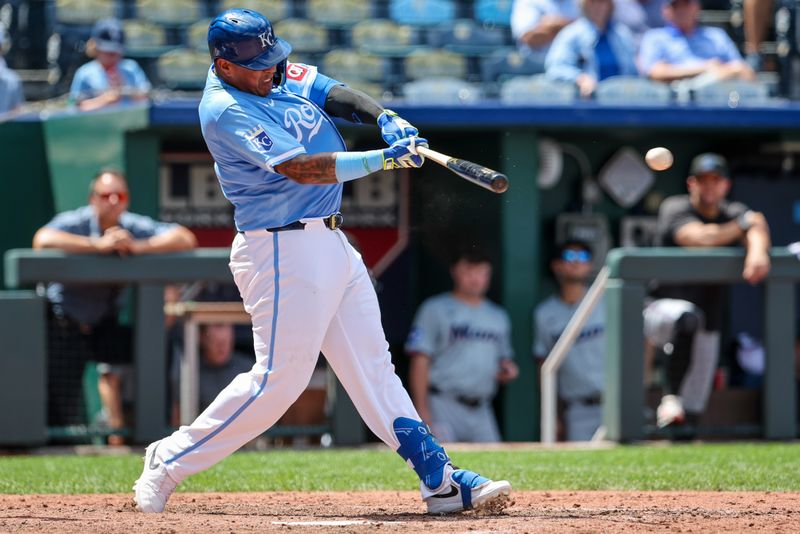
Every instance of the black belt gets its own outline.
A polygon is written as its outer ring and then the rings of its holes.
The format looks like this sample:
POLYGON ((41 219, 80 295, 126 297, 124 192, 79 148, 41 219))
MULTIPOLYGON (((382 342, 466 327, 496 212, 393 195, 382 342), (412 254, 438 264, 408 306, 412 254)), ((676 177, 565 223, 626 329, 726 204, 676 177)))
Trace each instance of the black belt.
MULTIPOLYGON (((341 227, 343 223, 343 217, 341 213, 338 212, 322 219, 325 226, 330 229, 334 230, 341 227)), ((266 228, 267 231, 272 232, 277 232, 295 230, 303 230, 307 224, 298 220, 283 226, 270 228, 266 228)), ((238 233, 244 233, 242 230, 238 233)))
POLYGON ((602 395, 598 393, 598 394, 578 398, 565 401, 566 405, 579 404, 585 406, 594 406, 602 404, 602 395))
POLYGON ((452 398, 461 404, 466 406, 470 408, 477 408, 488 401, 486 399, 478 397, 473 397, 461 395, 446 393, 440 390, 434 386, 429 386, 429 390, 431 394, 438 395, 444 395, 448 396, 452 398))

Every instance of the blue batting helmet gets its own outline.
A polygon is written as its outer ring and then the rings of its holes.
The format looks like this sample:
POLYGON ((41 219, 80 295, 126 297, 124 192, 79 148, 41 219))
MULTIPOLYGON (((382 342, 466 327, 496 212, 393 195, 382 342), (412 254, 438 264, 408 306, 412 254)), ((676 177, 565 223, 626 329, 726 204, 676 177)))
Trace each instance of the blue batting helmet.
POLYGON ((208 42, 210 54, 213 59, 222 58, 242 67, 253 70, 265 70, 277 65, 281 71, 291 51, 291 45, 286 41, 275 36, 272 25, 266 17, 255 11, 244 9, 231 9, 215 17, 210 24, 208 34, 208 42))

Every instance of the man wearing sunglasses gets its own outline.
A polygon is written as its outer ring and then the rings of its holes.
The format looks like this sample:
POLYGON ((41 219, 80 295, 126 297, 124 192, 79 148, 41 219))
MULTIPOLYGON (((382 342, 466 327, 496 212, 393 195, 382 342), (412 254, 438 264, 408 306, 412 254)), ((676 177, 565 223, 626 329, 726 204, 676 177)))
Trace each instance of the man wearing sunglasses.
MULTIPOLYGON (((562 406, 563 437, 567 441, 589 441, 602 422, 602 393, 604 385, 605 336, 605 308, 601 303, 595 307, 558 372, 558 386, 559 400, 562 406)), ((535 338, 533 351, 540 364, 544 362, 579 305, 588 288, 588 282, 592 272, 592 251, 586 243, 570 240, 557 247, 550 265, 559 286, 559 291, 538 305, 534 313, 535 338)))
MULTIPOLYGON (((94 284, 70 285, 51 283, 47 289, 50 311, 49 329, 51 353, 48 382, 49 424, 55 426, 87 423, 81 402, 82 376, 85 361, 101 362, 97 369, 100 373, 99 388, 104 409, 111 429, 123 427, 120 365, 131 361, 131 334, 129 329, 120 325, 117 319, 123 286, 94 284)), ((191 231, 179 225, 159 222, 148 217, 128 212, 129 194, 126 179, 119 170, 102 170, 91 181, 87 206, 58 214, 34 235, 33 249, 52 248, 75 254, 116 254, 122 256, 172 252, 194 248, 197 242, 191 231)), ((119 436, 109 436, 109 444, 122 444, 119 436)))

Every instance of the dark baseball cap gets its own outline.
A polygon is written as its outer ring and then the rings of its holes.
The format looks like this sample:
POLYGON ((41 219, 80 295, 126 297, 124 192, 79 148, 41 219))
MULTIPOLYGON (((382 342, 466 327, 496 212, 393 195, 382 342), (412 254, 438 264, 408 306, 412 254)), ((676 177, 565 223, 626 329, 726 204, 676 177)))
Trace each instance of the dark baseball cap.
POLYGON ((704 153, 697 156, 692 160, 690 168, 690 174, 694 176, 707 173, 713 173, 727 178, 729 175, 728 164, 724 157, 718 154, 712 153, 704 153))
POLYGON ((91 37, 95 42, 98 51, 122 54, 124 51, 124 33, 121 23, 116 19, 111 18, 99 20, 92 29, 91 37))

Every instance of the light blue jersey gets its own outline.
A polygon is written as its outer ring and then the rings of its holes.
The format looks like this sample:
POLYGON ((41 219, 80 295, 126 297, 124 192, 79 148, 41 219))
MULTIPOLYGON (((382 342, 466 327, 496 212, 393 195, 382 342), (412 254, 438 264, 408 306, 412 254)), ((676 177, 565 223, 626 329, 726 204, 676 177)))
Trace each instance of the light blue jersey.
POLYGON ((280 227, 303 218, 324 217, 340 210, 342 184, 326 185, 300 184, 275 171, 276 166, 302 154, 345 151, 346 146, 334 124, 323 110, 328 91, 338 82, 318 73, 316 67, 299 64, 287 64, 286 83, 274 90, 267 98, 241 91, 219 79, 211 67, 199 108, 202 133, 215 162, 215 168, 223 193, 234 206, 234 217, 237 229, 241 231, 280 227))
MULTIPOLYGON (((103 67, 96 59, 83 65, 76 72, 70 90, 70 99, 77 102, 95 97, 111 89, 111 82, 108 74, 103 67)), ((131 92, 144 93, 150 90, 151 85, 143 71, 135 61, 130 59, 122 59, 116 67, 119 72, 123 102, 130 99, 126 94, 131 92)))

